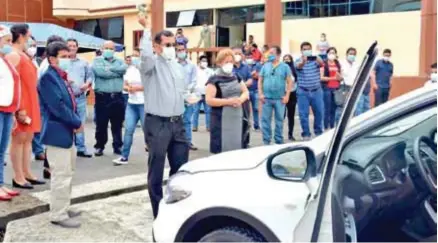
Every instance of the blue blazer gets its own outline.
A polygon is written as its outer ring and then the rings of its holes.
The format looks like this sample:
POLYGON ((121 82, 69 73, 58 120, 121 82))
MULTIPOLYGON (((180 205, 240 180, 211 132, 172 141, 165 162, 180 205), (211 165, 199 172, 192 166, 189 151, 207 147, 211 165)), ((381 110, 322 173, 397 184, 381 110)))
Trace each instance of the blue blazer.
POLYGON ((40 100, 40 104, 45 111, 46 117, 42 122, 42 126, 41 139, 43 144, 67 149, 72 147, 74 139, 74 130, 81 127, 82 122, 78 114, 74 110, 73 102, 65 82, 59 74, 53 67, 49 67, 39 80, 38 89, 40 100))

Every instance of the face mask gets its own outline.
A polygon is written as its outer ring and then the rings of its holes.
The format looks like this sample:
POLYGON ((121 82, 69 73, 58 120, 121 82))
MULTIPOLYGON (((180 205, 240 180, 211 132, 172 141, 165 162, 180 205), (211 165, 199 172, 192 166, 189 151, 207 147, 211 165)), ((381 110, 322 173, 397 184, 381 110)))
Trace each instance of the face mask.
POLYGON ((253 65, 254 64, 254 60, 252 59, 246 59, 246 63, 249 65, 253 65))
POLYGON ((274 62, 276 60, 276 56, 271 54, 268 56, 268 61, 270 62, 274 62))
POLYGON ((438 74, 436 73, 432 73, 430 76, 431 80, 436 82, 438 77, 438 74))
POLYGON ((10 54, 8 53, 12 52, 12 46, 8 44, 4 44, 2 48, 0 48, 0 53, 4 54, 5 55, 10 54))
POLYGON ((140 59, 137 57, 132 57, 132 61, 131 62, 132 64, 137 66, 138 65, 140 64, 140 59))
POLYGON ((302 51, 303 55, 307 57, 312 56, 312 50, 306 50, 302 51))
POLYGON ((243 58, 239 55, 234 55, 234 58, 236 62, 240 62, 242 59, 243 58))
POLYGON ((113 58, 114 54, 114 51, 112 50, 107 49, 103 50, 102 56, 107 59, 113 58))
POLYGON ((321 37, 320 41, 321 39, 321 42, 325 42, 326 38, 325 37, 321 37))
POLYGON ((384 61, 389 62, 390 61, 390 57, 384 56, 383 59, 384 61))
POLYGON ((187 53, 185 52, 178 52, 177 55, 179 59, 184 60, 187 58, 187 53))
POLYGON ((26 51, 29 56, 33 58, 35 55, 37 51, 37 48, 35 47, 31 47, 26 50, 28 51, 26 51))
POLYGON ((208 66, 208 62, 202 61, 200 64, 201 67, 203 68, 207 68, 208 66))
POLYGON ((356 57, 355 55, 348 55, 347 58, 348 61, 353 62, 355 61, 356 57))
POLYGON ((175 48, 173 47, 165 47, 164 46, 163 51, 161 55, 167 60, 169 60, 169 61, 174 59, 176 54, 175 48))
POLYGON ((59 65, 58 63, 59 68, 65 71, 67 71, 70 65, 70 59, 66 58, 59 58, 59 65))
POLYGON ((334 54, 328 54, 327 58, 332 61, 336 59, 336 55, 334 54))
POLYGON ((231 74, 233 70, 234 66, 232 63, 228 63, 222 66, 222 68, 223 72, 227 74, 231 74))

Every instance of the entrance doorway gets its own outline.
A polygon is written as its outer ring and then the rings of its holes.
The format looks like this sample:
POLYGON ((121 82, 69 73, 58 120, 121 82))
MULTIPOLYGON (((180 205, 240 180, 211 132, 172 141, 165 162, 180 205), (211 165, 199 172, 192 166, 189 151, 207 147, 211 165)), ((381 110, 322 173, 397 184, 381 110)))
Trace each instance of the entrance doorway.
POLYGON ((216 28, 216 45, 219 47, 231 47, 243 45, 241 44, 246 41, 246 24, 240 24, 238 25, 233 25, 224 27, 218 26, 216 28))

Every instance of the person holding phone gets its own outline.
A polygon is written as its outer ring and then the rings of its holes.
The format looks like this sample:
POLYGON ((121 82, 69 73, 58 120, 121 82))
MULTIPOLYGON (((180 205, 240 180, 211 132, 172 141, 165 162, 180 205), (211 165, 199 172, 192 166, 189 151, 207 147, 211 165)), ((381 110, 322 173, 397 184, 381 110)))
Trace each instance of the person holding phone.
POLYGON ((300 121, 303 132, 301 137, 305 140, 310 140, 311 135, 309 125, 309 109, 311 106, 314 116, 314 132, 317 136, 323 133, 324 102, 323 97, 323 92, 321 88, 320 68, 324 66, 323 60, 319 57, 313 55, 312 50, 312 45, 308 42, 303 42, 301 45, 302 56, 296 60, 295 64, 297 72, 297 99, 300 121))

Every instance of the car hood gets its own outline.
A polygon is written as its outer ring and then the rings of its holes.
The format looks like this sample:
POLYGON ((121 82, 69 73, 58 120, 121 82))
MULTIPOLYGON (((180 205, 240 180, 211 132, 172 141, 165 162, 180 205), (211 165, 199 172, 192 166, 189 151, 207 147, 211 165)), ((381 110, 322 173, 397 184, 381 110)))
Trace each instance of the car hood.
POLYGON ((256 147, 226 152, 195 160, 188 162, 180 168, 180 171, 185 171, 194 173, 197 172, 226 170, 242 170, 251 169, 257 166, 264 161, 271 155, 284 148, 297 146, 298 145, 305 145, 314 150, 315 154, 318 154, 324 151, 330 141, 333 132, 329 131, 318 137, 308 142, 295 142, 279 145, 273 145, 256 147))

